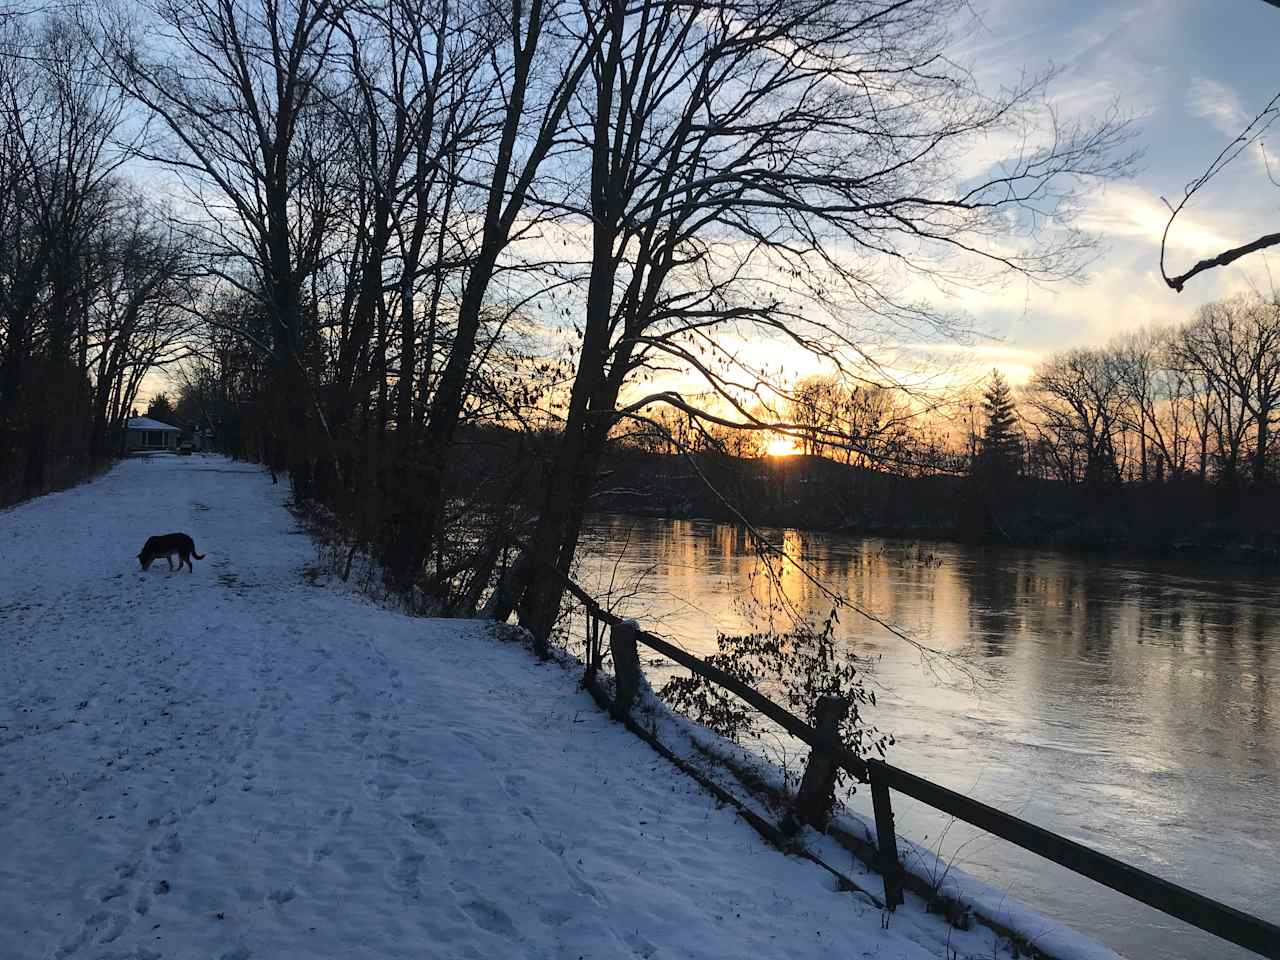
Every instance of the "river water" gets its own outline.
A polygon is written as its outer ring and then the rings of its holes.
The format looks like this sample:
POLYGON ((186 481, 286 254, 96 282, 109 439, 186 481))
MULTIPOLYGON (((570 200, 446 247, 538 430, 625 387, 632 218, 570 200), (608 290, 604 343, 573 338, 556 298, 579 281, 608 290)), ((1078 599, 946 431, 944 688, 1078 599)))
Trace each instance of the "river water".
MULTIPOLYGON (((938 650, 964 656, 968 670, 928 657, 875 624, 845 612, 837 629, 855 653, 877 658, 874 674, 878 702, 868 719, 897 738, 888 760, 906 769, 1275 923, 1280 917, 1280 577, 1246 567, 1068 556, 1049 552, 776 530, 765 532, 839 591, 938 650)), ((585 535, 579 576, 600 596, 612 592, 614 609, 702 654, 714 651, 716 633, 757 629, 758 609, 741 600, 767 590, 746 533, 730 525, 598 515, 585 535)), ((994 886, 1132 958, 1250 957, 1254 956, 999 840, 895 794, 898 831, 994 886)), ((826 616, 831 604, 789 563, 782 573, 787 594, 814 617, 826 616)), ((852 800, 854 808, 871 813, 865 789, 852 800)))

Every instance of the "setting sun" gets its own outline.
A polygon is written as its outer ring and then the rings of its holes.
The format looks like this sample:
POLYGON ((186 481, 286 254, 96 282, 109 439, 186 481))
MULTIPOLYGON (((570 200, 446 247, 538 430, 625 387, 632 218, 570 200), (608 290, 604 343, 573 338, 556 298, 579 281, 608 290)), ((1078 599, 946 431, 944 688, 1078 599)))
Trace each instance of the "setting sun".
POLYGON ((766 449, 767 455, 774 457, 784 457, 797 454, 801 451, 793 438, 788 436, 776 436, 768 442, 766 449))

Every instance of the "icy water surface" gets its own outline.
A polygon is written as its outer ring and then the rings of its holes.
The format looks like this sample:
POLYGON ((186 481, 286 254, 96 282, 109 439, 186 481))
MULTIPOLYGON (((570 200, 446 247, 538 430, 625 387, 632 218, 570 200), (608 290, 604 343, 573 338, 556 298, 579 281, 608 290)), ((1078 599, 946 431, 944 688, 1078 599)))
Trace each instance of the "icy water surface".
MULTIPOLYGON (((860 654, 879 656, 877 725, 898 737, 889 759, 897 765, 1275 923, 1280 917, 1280 575, 1213 563, 1113 560, 1022 550, 906 542, 794 531, 771 531, 793 556, 802 556, 835 587, 939 650, 964 653, 987 681, 977 687, 938 665, 923 664, 917 651, 866 620, 844 613, 840 633, 860 654)), ((741 596, 763 590, 747 535, 733 527, 709 522, 596 517, 585 539, 582 576, 599 594, 614 589, 615 607, 700 653, 714 650, 716 632, 757 626, 741 596)), ((1134 958, 1248 958, 1254 956, 1005 843, 895 794, 899 831, 939 851, 938 870, 952 863, 1134 958)), ((825 616, 830 604, 793 568, 783 575, 789 592, 814 616, 825 616)), ((869 814, 869 796, 858 795, 853 805, 869 814)))

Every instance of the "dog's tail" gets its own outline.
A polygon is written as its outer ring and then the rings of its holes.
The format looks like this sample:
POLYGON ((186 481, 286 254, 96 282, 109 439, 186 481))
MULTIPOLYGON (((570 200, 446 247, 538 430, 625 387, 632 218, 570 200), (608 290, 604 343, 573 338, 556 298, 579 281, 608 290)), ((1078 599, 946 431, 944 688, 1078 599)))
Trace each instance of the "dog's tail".
POLYGON ((192 555, 197 559, 203 560, 204 556, 199 554, 195 552, 194 545, 193 546, 192 555))

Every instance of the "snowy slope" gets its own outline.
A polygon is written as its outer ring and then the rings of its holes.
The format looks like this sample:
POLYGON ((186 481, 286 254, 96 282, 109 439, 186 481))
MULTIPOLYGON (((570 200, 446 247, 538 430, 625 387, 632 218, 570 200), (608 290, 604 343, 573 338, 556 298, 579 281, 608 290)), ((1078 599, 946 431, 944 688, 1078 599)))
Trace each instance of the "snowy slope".
MULTIPOLYGON (((942 958, 949 930, 936 919, 902 909, 883 930, 880 913, 806 861, 783 856, 602 713, 559 666, 538 665, 520 645, 496 642, 482 625, 406 618, 301 576, 315 552, 282 505, 287 490, 250 466, 200 456, 129 460, 95 482, 0 514, 0 958, 780 957, 942 958), (169 572, 163 560, 142 574, 134 557, 147 535, 188 531, 206 557, 191 572, 169 572)), ((965 954, 991 955, 991 934, 964 935, 965 954)))

